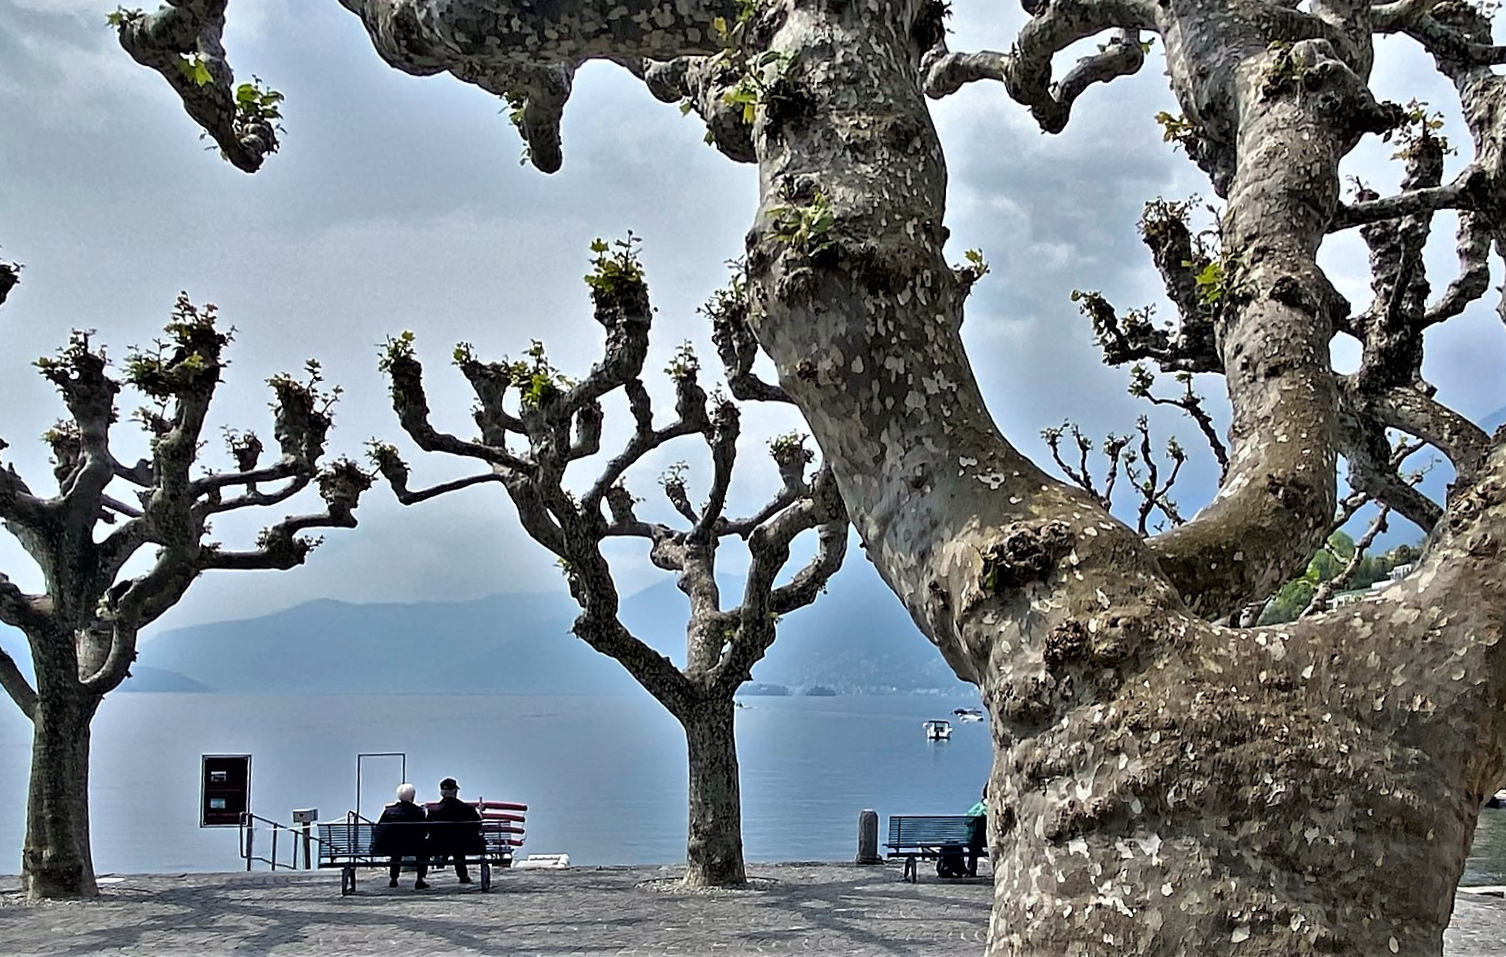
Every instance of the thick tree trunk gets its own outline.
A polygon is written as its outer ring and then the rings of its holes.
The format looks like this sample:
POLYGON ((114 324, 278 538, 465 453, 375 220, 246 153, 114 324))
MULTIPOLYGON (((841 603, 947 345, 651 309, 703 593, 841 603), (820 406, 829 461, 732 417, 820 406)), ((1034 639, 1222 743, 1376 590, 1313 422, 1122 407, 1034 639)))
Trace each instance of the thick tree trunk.
MULTIPOLYGON (((958 334, 962 298, 939 254, 945 179, 935 135, 915 87, 911 39, 869 8, 792 5, 770 44, 791 63, 785 80, 797 109, 763 113, 756 133, 764 203, 748 256, 754 327, 833 467, 871 559, 961 675, 977 682, 995 722, 995 900, 989 955, 1155 954, 1438 954, 1485 780, 1498 775, 1502 722, 1501 606, 1489 593, 1501 575, 1491 564, 1506 494, 1491 484, 1461 518, 1461 542, 1440 541, 1415 581, 1361 607, 1284 628, 1232 631, 1191 615, 1147 545, 1085 498, 1047 478, 996 432, 968 370, 958 334), (822 246, 797 241, 795 212, 826 199, 836 218, 822 246)), ((1329 167, 1233 194, 1230 244, 1242 256, 1240 318, 1278 332, 1246 343, 1236 322, 1223 346, 1256 357, 1230 374, 1248 407, 1236 431, 1249 439, 1238 468, 1291 479, 1251 485, 1206 551, 1251 564, 1250 573, 1181 577, 1226 605, 1279 571, 1279 557, 1305 546, 1314 534, 1305 516, 1331 514, 1331 416, 1292 412, 1293 401, 1323 406, 1331 397, 1317 386, 1334 299, 1310 255, 1337 189, 1329 167), (1313 211, 1296 243, 1279 248, 1258 229, 1263 205, 1313 211), (1256 553, 1238 546, 1250 526, 1273 528, 1256 553)), ((1283 144, 1314 132, 1291 99, 1270 106, 1283 144)), ((1328 160, 1346 147, 1324 140, 1328 160)))
POLYGON ((89 897, 97 894, 90 846, 88 800, 90 724, 100 698, 78 692, 41 695, 35 713, 26 831, 22 863, 22 883, 28 899, 89 897))
POLYGON ((731 698, 701 701, 680 719, 686 732, 689 764, 689 797, 687 854, 685 884, 694 887, 726 886, 746 883, 742 843, 740 789, 734 730, 735 705, 731 698))
MULTIPOLYGON (((1400 592, 1295 627, 1240 631, 1184 620, 1158 633, 1155 651, 1119 667, 1116 686, 1067 703, 1099 667, 1091 655, 1047 668, 1034 730, 1005 696, 989 696, 994 720, 1020 735, 1000 755, 990 789, 1004 809, 993 836, 996 882, 991 955, 1072 955, 1099 950, 1181 957, 1216 952, 1300 955, 1438 954, 1487 780, 1499 773, 1499 758, 1482 758, 1482 738, 1499 738, 1501 704, 1490 660, 1502 626, 1498 609, 1407 608, 1409 594, 1400 592)), ((989 678, 1003 686, 1020 677, 1007 671, 989 678)))

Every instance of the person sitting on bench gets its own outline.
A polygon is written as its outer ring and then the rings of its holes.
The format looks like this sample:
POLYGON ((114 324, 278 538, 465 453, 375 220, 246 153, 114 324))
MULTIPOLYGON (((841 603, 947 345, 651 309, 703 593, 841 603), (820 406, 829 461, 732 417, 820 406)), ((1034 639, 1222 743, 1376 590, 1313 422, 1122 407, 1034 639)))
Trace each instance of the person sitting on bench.
POLYGON ((969 849, 974 862, 987 844, 988 786, 985 782, 980 800, 966 812, 966 816, 971 818, 970 829, 969 849))
POLYGON ((421 826, 426 820, 425 810, 414 802, 415 788, 411 783, 402 783, 396 790, 397 802, 386 805, 378 820, 371 846, 373 856, 390 856, 389 887, 397 888, 403 857, 415 857, 417 864, 417 878, 414 886, 416 890, 423 890, 429 886, 424 879, 427 871, 426 842, 426 829, 421 826))
POLYGON ((454 778, 448 777, 440 782, 441 801, 428 813, 430 850, 431 857, 453 856, 456 875, 460 884, 472 883, 463 856, 484 854, 486 846, 481 830, 481 817, 477 810, 469 804, 458 799, 458 784, 454 778))
POLYGON ((977 861, 985 852, 987 837, 988 790, 985 783, 981 799, 970 808, 964 815, 968 823, 968 840, 965 846, 952 845, 942 851, 937 861, 937 875, 944 878, 976 877, 977 861))

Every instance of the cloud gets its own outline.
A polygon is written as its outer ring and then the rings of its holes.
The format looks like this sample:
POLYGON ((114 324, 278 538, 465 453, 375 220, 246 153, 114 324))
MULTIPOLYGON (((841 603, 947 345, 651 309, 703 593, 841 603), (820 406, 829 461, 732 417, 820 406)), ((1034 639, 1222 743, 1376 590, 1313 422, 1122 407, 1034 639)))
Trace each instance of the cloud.
MULTIPOLYGON (((91 327, 116 348, 151 340, 179 289, 216 302, 239 333, 213 422, 267 428, 265 377, 317 355, 345 390, 332 446, 355 453, 366 438, 398 434, 374 358, 384 336, 414 328, 431 375, 438 418, 467 435, 469 394, 446 360, 455 340, 470 340, 485 357, 516 355, 533 337, 545 339, 558 366, 579 370, 595 359, 599 336, 582 282, 590 239, 638 233, 657 311, 652 370, 660 369, 681 339, 714 356, 698 306, 725 278, 724 260, 738 255, 756 207, 756 170, 732 164, 702 143, 700 123, 651 98, 619 68, 598 64, 581 71, 564 125, 565 169, 550 178, 517 164, 521 143, 494 98, 447 77, 415 78, 388 69, 374 54, 360 23, 332 1, 236 0, 226 43, 238 75, 257 74, 287 95, 285 148, 254 178, 237 173, 208 151, 166 85, 120 52, 93 0, 0 0, 0 240, 5 256, 28 264, 23 283, 3 308, 6 458, 39 480, 49 474, 45 450, 33 440, 60 411, 55 395, 25 364, 60 344, 71 327, 91 327)), ((1032 456, 1047 459, 1037 430, 1073 418, 1095 435, 1129 429, 1143 407, 1124 396, 1125 370, 1104 369, 1070 291, 1097 288, 1123 309, 1161 301, 1164 294, 1134 227, 1144 201, 1211 193, 1200 172, 1162 140, 1153 114, 1177 108, 1166 87, 1158 45, 1139 74, 1087 90, 1063 134, 1044 136, 996 84, 976 84, 932 107, 950 161, 950 256, 982 247, 995 270, 975 288, 963 330, 980 381, 1002 430, 1032 456)), ((458 500, 406 511, 374 492, 355 533, 334 532, 306 567, 284 575, 206 577, 167 624, 232 608, 268 609, 319 595, 469 597, 513 586, 559 587, 552 566, 523 539, 499 489, 478 489, 458 500)), ((1495 318, 1486 307, 1432 335, 1428 372, 1464 410, 1498 408, 1501 353, 1495 318)), ((1023 14, 975 1, 956 4, 954 49, 1007 49, 1023 14)), ((1421 88, 1438 103, 1449 102, 1424 58, 1388 42, 1377 84, 1395 99, 1421 88)), ((1336 237, 1323 262, 1359 308, 1368 296, 1363 247, 1350 237, 1336 237)), ((785 411, 753 410, 745 418, 744 458, 755 462, 768 438, 793 424, 785 411)), ((1395 183, 1386 146, 1364 146, 1353 170, 1380 183, 1395 183)), ((635 489, 652 498, 657 471, 688 453, 669 448, 632 474, 635 489)), ((1446 282, 1451 267, 1450 230, 1440 222, 1428 256, 1446 282)), ((0 544, 0 568, 24 580, 24 560, 13 546, 0 544)), ((756 503, 773 479, 755 470, 737 504, 756 503)), ((614 559, 629 577, 658 575, 626 550, 614 559)), ((1175 416, 1153 413, 1157 433, 1196 434, 1175 416)), ((454 465, 424 460, 427 475, 450 475, 454 465)))

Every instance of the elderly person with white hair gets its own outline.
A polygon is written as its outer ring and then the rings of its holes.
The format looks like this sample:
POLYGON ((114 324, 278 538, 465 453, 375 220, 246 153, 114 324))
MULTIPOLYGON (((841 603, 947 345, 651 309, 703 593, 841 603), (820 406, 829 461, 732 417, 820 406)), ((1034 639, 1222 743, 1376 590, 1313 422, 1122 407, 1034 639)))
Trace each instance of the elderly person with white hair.
POLYGON ((373 856, 390 856, 389 887, 397 888, 403 857, 415 857, 417 866, 417 878, 414 886, 417 891, 428 888, 425 878, 427 871, 425 809, 415 803, 415 787, 409 783, 402 783, 396 790, 397 802, 386 805, 378 820, 372 846, 373 856))

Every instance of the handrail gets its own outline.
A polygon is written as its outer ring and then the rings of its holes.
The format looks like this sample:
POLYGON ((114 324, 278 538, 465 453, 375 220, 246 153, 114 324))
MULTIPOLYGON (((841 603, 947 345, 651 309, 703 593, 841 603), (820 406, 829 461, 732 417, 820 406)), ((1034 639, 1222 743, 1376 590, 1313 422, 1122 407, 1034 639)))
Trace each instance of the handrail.
POLYGON ((311 832, 309 825, 305 825, 301 828, 295 828, 250 812, 242 812, 240 822, 240 855, 246 862, 246 871, 252 871, 254 861, 266 862, 274 872, 279 866, 277 849, 279 832, 287 831, 292 839, 291 862, 285 866, 289 869, 298 869, 300 838, 302 838, 303 858, 303 869, 310 869, 312 865, 311 843, 325 843, 311 832), (262 857, 255 854, 255 832, 257 822, 270 827, 272 835, 270 857, 262 857))

